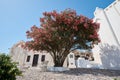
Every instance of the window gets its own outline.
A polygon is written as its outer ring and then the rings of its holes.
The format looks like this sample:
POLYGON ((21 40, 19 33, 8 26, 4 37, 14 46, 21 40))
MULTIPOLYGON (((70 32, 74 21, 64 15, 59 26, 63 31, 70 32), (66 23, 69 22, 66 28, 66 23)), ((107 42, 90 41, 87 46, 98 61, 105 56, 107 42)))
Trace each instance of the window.
POLYGON ((73 58, 73 55, 70 55, 70 58, 73 58))
POLYGON ((45 61, 45 55, 42 55, 41 60, 42 62, 45 61))
POLYGON ((27 56, 27 58, 26 62, 29 62, 30 60, 30 56, 27 56))

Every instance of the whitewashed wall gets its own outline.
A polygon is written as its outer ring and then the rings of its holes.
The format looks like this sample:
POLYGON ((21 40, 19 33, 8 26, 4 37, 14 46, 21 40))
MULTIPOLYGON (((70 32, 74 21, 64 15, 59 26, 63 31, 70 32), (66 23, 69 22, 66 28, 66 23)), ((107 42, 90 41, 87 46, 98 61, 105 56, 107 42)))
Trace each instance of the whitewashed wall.
MULTIPOLYGON (((45 61, 48 61, 48 66, 54 66, 54 63, 52 58, 50 54, 45 51, 38 52, 36 51, 29 51, 22 48, 21 45, 25 43, 24 41, 21 41, 19 42, 14 45, 13 46, 10 51, 10 55, 12 56, 12 60, 15 62, 18 62, 20 67, 28 67, 32 68, 33 66, 32 67, 33 62, 33 58, 35 54, 38 54, 39 55, 38 60, 38 65, 34 67, 39 68, 43 65, 41 65, 42 61, 41 62, 42 55, 45 55, 45 61), (27 57, 30 56, 30 60, 31 61, 27 62, 27 57)), ((67 57, 66 60, 64 62, 63 66, 66 67, 67 67, 67 57)))
POLYGON ((115 1, 107 7, 108 8, 102 9, 97 7, 94 13, 94 21, 100 23, 100 27, 99 34, 101 39, 101 43, 99 43, 99 45, 94 47, 93 52, 95 60, 94 62, 99 63, 102 65, 103 65, 104 68, 109 69, 120 69, 120 60, 119 62, 120 58, 120 0, 117 0, 115 1))
POLYGON ((21 45, 18 44, 22 44, 22 42, 18 42, 20 43, 13 45, 13 46, 10 51, 10 56, 11 56, 13 61, 16 62, 20 63, 18 64, 20 65, 24 65, 25 63, 25 61, 26 51, 21 48, 21 45))

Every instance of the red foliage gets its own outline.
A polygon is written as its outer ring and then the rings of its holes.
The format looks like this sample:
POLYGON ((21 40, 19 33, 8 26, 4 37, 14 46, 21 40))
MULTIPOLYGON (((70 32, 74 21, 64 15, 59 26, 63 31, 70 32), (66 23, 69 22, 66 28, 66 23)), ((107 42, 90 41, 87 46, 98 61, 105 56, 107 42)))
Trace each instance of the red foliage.
POLYGON ((33 39, 30 41, 26 42, 25 48, 36 50, 44 50, 50 52, 59 52, 64 49, 69 51, 74 44, 79 44, 84 48, 89 48, 86 44, 86 42, 92 42, 92 44, 95 44, 96 40, 98 42, 100 41, 98 33, 97 33, 99 29, 99 24, 94 22, 93 21, 93 20, 81 15, 80 16, 76 14, 75 10, 67 9, 59 13, 54 10, 55 11, 49 12, 45 12, 43 13, 44 17, 42 18, 40 18, 41 26, 40 28, 36 27, 35 25, 31 27, 31 30, 26 32, 27 36, 27 37, 33 39), (76 37, 76 39, 73 38, 76 37))
MULTIPOLYGON (((55 42, 59 42, 59 40, 63 40, 67 38, 73 41, 74 42, 76 42, 72 40, 72 38, 77 36, 78 37, 83 38, 85 40, 93 42, 96 41, 100 41, 98 33, 97 33, 99 28, 99 24, 94 22, 93 21, 93 20, 81 15, 77 15, 75 11, 70 9, 68 9, 64 11, 60 13, 59 13, 54 10, 53 12, 45 12, 43 13, 44 17, 42 18, 40 18, 41 26, 40 28, 36 27, 35 25, 31 27, 31 30, 26 32, 28 38, 32 38, 32 41, 26 42, 26 47, 33 49, 35 49, 36 51, 36 47, 35 46, 39 47, 39 49, 37 47, 37 50, 41 50, 41 49, 44 50, 43 47, 43 46, 46 47, 44 46, 49 46, 49 43, 53 42, 51 43, 57 45, 60 45, 55 42), (62 35, 63 32, 63 37, 62 35), (82 36, 79 36, 80 35, 82 36)), ((82 40, 80 40, 76 41, 79 43, 81 42, 78 42, 82 40)), ((63 47, 62 45, 61 47, 63 47)))

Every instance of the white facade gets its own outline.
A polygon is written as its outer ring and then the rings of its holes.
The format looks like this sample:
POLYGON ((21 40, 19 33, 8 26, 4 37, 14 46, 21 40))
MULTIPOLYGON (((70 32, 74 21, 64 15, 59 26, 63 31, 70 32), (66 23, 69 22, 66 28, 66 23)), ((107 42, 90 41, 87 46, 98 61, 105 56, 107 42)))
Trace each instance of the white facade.
MULTIPOLYGON (((29 51, 22 48, 21 45, 24 45, 25 42, 23 41, 20 42, 19 42, 12 46, 14 47, 11 48, 10 55, 12 56, 12 60, 15 62, 17 62, 20 64, 17 66, 25 68, 39 68, 44 67, 42 66, 46 64, 42 64, 44 63, 48 64, 46 66, 50 67, 54 66, 54 63, 52 58, 50 54, 45 51, 38 52, 36 51, 29 51)), ((72 52, 69 54, 68 55, 64 62, 63 67, 73 68, 80 67, 82 67, 79 65, 84 65, 80 63, 82 61, 75 59, 76 57, 75 58, 75 53, 72 52)), ((89 62, 91 65, 93 64, 92 62, 94 61, 89 61, 84 59, 85 62, 89 62)), ((86 65, 83 66, 86 68, 91 68, 86 66, 88 65, 85 63, 86 65)), ((90 66, 92 67, 94 66, 90 66)), ((77 53, 77 50, 76 51, 77 53)))
POLYGON ((97 7, 94 13, 94 21, 100 23, 100 27, 99 34, 101 41, 102 42, 98 44, 100 45, 95 46, 95 48, 93 50, 94 56, 96 63, 101 63, 99 64, 103 65, 104 68, 109 69, 120 69, 120 60, 119 62, 120 58, 120 0, 117 0, 115 1, 107 7, 108 8, 102 9, 97 7))
MULTIPOLYGON (((33 68, 33 67, 38 68, 42 67, 43 62, 48 62, 47 65, 50 66, 54 66, 54 63, 52 58, 50 54, 45 51, 37 52, 39 51, 29 51, 22 48, 21 45, 24 45, 25 42, 23 41, 21 41, 19 42, 14 45, 13 46, 10 51, 10 56, 11 56, 13 61, 16 62, 18 62, 20 67, 33 68)), ((67 59, 68 59, 67 57, 66 60, 64 62, 63 66, 65 67, 69 66, 68 65, 67 61, 68 63, 67 59)), ((73 63, 72 67, 74 65, 73 63)))
POLYGON ((19 42, 12 47, 10 53, 11 57, 12 55, 12 60, 16 62, 18 62, 20 67, 38 67, 39 68, 40 67, 42 62, 41 59, 44 54, 44 60, 42 61, 49 61, 48 64, 49 66, 53 66, 54 65, 52 59, 52 58, 47 52, 43 51, 42 52, 28 51, 22 48, 21 45, 24 45, 24 42, 22 41, 20 42, 19 42), (34 61, 34 58, 38 58, 36 60, 38 61, 34 61))
MULTIPOLYGON (((38 69, 42 68, 46 66, 48 66, 48 69, 53 66, 54 66, 54 63, 52 58, 50 54, 45 51, 37 52, 39 51, 29 51, 22 48, 21 46, 25 44, 25 43, 26 42, 22 41, 20 42, 19 42, 12 46, 14 47, 11 48, 10 55, 12 56, 12 60, 15 62, 18 62, 19 64, 18 66, 21 68, 38 68, 38 69)), ((75 55, 77 54, 78 55, 84 56, 86 55, 81 55, 82 53, 76 50, 77 51, 70 52, 70 55, 69 53, 65 61, 64 62, 63 67, 74 68, 79 68, 77 67, 82 68, 101 68, 97 66, 99 66, 99 63, 95 64, 97 63, 93 63, 97 61, 93 61, 85 60, 86 59, 82 58, 81 59, 76 57, 75 55)), ((89 59, 91 59, 92 56, 91 55, 89 59)), ((90 54, 92 54, 91 52, 90 54)))
POLYGON ((68 65, 69 63, 68 67, 71 68, 76 68, 75 62, 75 58, 74 53, 72 53, 72 52, 68 54, 68 65))

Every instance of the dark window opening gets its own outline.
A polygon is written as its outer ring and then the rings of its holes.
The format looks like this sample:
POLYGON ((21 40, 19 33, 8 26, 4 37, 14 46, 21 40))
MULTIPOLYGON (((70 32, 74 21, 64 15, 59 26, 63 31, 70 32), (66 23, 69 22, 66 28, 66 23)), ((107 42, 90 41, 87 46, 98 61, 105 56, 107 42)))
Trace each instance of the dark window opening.
POLYGON ((70 55, 70 58, 73 58, 73 55, 70 55))
POLYGON ((33 61, 32 66, 37 66, 38 62, 39 54, 35 54, 33 58, 33 61))
POLYGON ((29 62, 30 60, 30 56, 27 56, 27 58, 26 62, 29 62))
POLYGON ((77 60, 80 56, 81 55, 75 55, 75 60, 77 60))
POLYGON ((41 60, 42 62, 45 61, 45 55, 42 55, 41 60))

